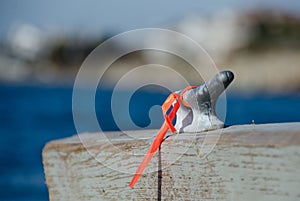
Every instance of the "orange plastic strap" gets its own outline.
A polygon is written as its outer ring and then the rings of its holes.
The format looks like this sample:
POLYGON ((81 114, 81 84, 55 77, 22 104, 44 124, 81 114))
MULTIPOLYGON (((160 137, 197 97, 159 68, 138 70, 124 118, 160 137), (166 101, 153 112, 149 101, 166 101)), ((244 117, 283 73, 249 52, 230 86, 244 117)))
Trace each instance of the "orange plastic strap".
POLYGON ((175 127, 173 126, 172 122, 168 116, 166 115, 164 115, 164 117, 165 121, 169 128, 172 133, 175 133, 176 131, 175 127))
POLYGON ((176 130, 172 123, 180 106, 180 102, 185 105, 185 106, 190 107, 190 106, 187 102, 183 100, 183 96, 186 91, 190 89, 196 88, 196 86, 188 86, 179 95, 175 93, 170 94, 163 104, 162 109, 165 121, 159 131, 156 137, 150 147, 143 160, 137 170, 129 185, 132 189, 133 188, 135 184, 152 158, 158 149, 162 142, 169 128, 172 133, 176 132, 176 130), (169 114, 167 115, 168 110, 170 109, 173 103, 174 103, 173 107, 169 114), (175 103, 173 102, 176 101, 175 103))
POLYGON ((173 119, 175 116, 178 109, 180 105, 176 100, 179 99, 179 95, 175 93, 172 93, 166 100, 162 106, 162 110, 165 121, 165 122, 168 126, 171 132, 174 133, 176 132, 176 130, 172 123, 173 119), (173 108, 168 117, 167 113, 169 109, 172 105, 175 100, 176 102, 173 108), (174 114, 170 115, 172 114, 171 113, 176 113, 174 114), (172 119, 169 117, 173 117, 172 119))

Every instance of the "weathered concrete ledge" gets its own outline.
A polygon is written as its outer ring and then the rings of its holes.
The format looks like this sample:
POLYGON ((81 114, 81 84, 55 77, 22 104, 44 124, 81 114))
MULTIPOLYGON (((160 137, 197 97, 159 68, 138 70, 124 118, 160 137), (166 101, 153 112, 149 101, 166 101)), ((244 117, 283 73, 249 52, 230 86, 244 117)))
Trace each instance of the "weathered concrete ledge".
POLYGON ((154 157, 146 170, 145 174, 141 176, 134 189, 130 189, 128 185, 132 177, 148 148, 152 139, 144 140, 144 139, 155 134, 155 130, 128 132, 137 139, 133 139, 122 133, 106 133, 107 138, 98 134, 80 134, 81 141, 77 135, 69 138, 48 142, 43 151, 43 160, 47 184, 51 201, 83 200, 87 201, 94 200, 218 200, 238 201, 255 200, 275 201, 280 200, 300 200, 300 123, 285 123, 281 124, 247 125, 232 126, 221 130, 212 131, 195 134, 186 133, 172 136, 164 141, 161 149, 162 177, 158 177, 157 169, 158 157, 154 157))

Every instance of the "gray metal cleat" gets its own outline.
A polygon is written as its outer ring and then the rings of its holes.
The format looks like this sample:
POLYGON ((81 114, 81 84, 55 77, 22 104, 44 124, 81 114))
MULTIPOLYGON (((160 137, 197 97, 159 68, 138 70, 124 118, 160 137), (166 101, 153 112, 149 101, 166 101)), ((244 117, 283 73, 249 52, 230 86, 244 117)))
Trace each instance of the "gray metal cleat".
MULTIPOLYGON (((234 79, 234 74, 230 71, 223 71, 214 76, 210 80, 196 88, 186 91, 183 96, 183 100, 190 104, 191 108, 187 107, 181 103, 179 110, 177 112, 175 128, 179 133, 186 132, 197 132, 216 129, 223 128, 225 123, 218 119, 215 109, 218 98, 234 79)), ((181 91, 176 91, 179 95, 181 91)))

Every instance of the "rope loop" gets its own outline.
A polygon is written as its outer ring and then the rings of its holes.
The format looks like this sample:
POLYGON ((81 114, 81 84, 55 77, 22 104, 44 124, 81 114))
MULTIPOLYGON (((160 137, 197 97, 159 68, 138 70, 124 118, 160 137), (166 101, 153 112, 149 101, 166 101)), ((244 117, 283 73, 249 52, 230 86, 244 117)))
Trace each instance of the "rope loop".
POLYGON ((196 88, 198 86, 188 86, 179 94, 175 93, 171 93, 167 98, 161 107, 162 109, 164 120, 165 120, 156 137, 150 147, 143 160, 137 170, 129 185, 132 189, 133 188, 135 184, 154 155, 160 146, 168 130, 169 130, 173 133, 177 132, 172 122, 176 115, 181 103, 185 106, 191 108, 190 104, 183 100, 183 96, 188 90, 196 88), (167 114, 171 107, 172 107, 171 111, 167 114))

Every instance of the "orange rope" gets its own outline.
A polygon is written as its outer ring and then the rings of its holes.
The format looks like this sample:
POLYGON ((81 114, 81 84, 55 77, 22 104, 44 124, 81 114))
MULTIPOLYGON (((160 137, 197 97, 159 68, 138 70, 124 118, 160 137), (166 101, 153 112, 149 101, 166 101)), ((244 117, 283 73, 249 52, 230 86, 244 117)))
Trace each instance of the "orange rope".
POLYGON ((135 183, 136 183, 146 167, 156 152, 161 144, 169 128, 172 133, 176 132, 176 130, 172 123, 180 106, 180 102, 187 107, 191 107, 190 106, 187 102, 183 100, 183 96, 185 92, 189 90, 198 87, 196 86, 187 86, 180 94, 174 93, 170 94, 163 104, 162 107, 163 115, 165 120, 156 137, 150 147, 143 160, 137 170, 129 185, 132 189, 134 187, 135 183), (173 107, 169 114, 167 114, 168 111, 171 107, 173 103, 174 103, 173 107), (176 101, 175 103, 173 102, 176 101))

